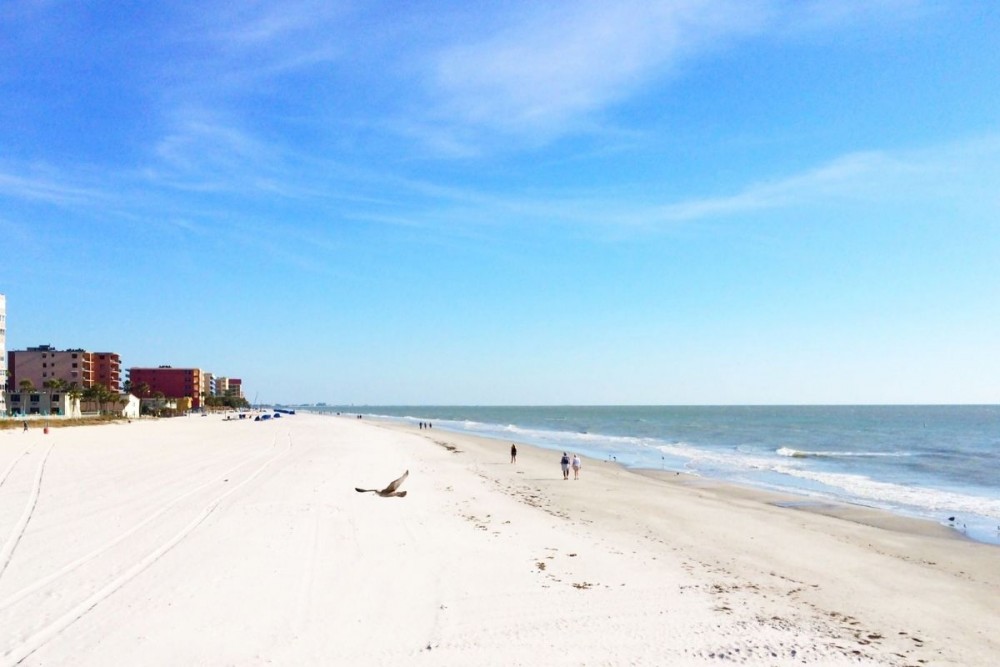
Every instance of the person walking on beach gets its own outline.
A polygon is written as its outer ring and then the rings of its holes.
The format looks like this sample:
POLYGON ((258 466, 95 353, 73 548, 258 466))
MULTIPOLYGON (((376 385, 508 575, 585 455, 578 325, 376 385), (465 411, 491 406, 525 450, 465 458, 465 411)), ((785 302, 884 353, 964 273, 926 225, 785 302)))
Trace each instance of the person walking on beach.
POLYGON ((23 432, 27 432, 29 429, 28 423, 27 420, 24 420, 23 423, 23 432))
POLYGON ((576 453, 572 457, 571 465, 574 475, 574 479, 579 479, 579 473, 582 466, 582 462, 580 458, 576 453))
POLYGON ((569 480, 570 459, 567 453, 563 452, 560 462, 563 474, 563 480, 569 480))
POLYGON ((517 450, 516 445, 512 443, 510 452, 511 456, 511 464, 516 463, 517 450))

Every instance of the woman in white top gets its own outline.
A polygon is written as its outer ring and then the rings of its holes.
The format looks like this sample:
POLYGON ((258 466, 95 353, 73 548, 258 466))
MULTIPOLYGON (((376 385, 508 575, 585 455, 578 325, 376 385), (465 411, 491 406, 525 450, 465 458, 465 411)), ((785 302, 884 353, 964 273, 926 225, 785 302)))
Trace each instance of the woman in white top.
POLYGON ((574 479, 579 479, 579 473, 582 466, 582 462, 578 455, 574 454, 572 458, 571 466, 573 470, 574 474, 574 479))

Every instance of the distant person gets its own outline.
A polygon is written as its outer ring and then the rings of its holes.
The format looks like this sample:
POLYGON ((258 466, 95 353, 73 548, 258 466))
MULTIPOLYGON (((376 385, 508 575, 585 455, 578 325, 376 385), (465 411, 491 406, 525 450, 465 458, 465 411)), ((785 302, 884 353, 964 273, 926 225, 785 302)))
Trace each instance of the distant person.
POLYGON ((570 458, 566 452, 563 452, 560 462, 564 480, 569 480, 570 458))
POLYGON ((579 473, 582 466, 582 461, 578 455, 574 454, 571 461, 571 465, 574 475, 574 479, 579 479, 579 473))
POLYGON ((511 464, 516 463, 517 449, 515 444, 512 444, 511 447, 510 451, 511 459, 511 464))
POLYGON ((23 423, 23 432, 27 432, 29 429, 28 423, 27 420, 24 420, 23 423))

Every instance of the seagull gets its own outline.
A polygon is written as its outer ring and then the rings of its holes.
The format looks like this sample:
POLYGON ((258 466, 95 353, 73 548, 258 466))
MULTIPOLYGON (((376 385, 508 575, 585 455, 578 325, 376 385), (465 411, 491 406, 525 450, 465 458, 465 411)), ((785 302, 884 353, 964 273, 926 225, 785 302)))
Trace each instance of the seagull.
POLYGON ((403 482, 407 478, 409 471, 407 470, 404 474, 392 482, 385 488, 381 490, 356 488, 355 490, 360 493, 367 492, 372 492, 384 497, 404 497, 407 495, 407 491, 398 491, 396 490, 403 482))

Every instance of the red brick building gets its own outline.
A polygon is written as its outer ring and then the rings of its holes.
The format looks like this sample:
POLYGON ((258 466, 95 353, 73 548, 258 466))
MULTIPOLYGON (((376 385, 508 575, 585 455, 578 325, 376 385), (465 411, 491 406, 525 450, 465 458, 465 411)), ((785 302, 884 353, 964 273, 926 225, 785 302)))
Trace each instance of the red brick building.
POLYGON ((165 398, 171 398, 175 399, 189 397, 192 401, 192 407, 196 409, 202 407, 202 385, 201 370, 197 368, 174 368, 167 366, 153 368, 129 368, 129 375, 132 391, 141 398, 148 398, 157 392, 161 392, 165 398), (140 388, 144 385, 148 385, 148 392, 140 392, 140 388))

